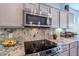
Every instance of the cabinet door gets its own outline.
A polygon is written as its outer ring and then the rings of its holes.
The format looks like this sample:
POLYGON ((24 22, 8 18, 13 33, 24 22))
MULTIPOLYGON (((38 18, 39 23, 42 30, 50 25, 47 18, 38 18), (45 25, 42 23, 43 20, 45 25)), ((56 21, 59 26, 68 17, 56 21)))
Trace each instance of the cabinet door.
POLYGON ((77 41, 77 46, 79 49, 79 41, 77 41))
POLYGON ((77 47, 70 49, 70 56, 77 56, 77 47))
POLYGON ((68 13, 68 27, 71 28, 72 28, 72 27, 74 23, 74 14, 70 13, 68 13))
POLYGON ((58 57, 59 56, 69 56, 69 50, 64 52, 59 53, 58 57))
POLYGON ((22 4, 17 3, 7 4, 4 3, 0 4, 0 26, 22 26, 22 15, 23 17, 22 12, 23 14, 22 9, 22 4))
POLYGON ((77 41, 77 54, 79 57, 79 41, 77 41))
POLYGON ((40 4, 40 15, 44 16, 48 16, 49 11, 49 7, 44 5, 40 4))
POLYGON ((76 49, 78 49, 77 52, 78 57, 79 55, 79 47, 76 49))
POLYGON ((77 41, 70 43, 70 49, 76 47, 77 47, 77 41))
POLYGON ((52 21, 52 27, 54 28, 58 28, 59 26, 59 10, 53 8, 51 9, 52 21))
POLYGON ((39 8, 39 4, 35 3, 24 3, 24 8, 27 12, 32 13, 36 13, 34 14, 38 13, 39 8))
POLYGON ((62 52, 69 50, 69 44, 65 44, 61 45, 62 49, 62 52))
POLYGON ((60 28, 67 28, 67 12, 63 11, 60 11, 60 28))

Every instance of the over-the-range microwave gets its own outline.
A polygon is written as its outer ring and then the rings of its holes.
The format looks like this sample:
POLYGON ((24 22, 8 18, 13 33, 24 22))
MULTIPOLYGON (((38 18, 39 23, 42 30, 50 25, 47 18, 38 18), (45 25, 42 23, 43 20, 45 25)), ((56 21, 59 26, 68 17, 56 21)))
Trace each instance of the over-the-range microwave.
POLYGON ((41 25, 45 25, 46 26, 51 24, 47 22, 50 22, 48 21, 48 17, 41 16, 32 14, 25 12, 24 13, 24 21, 23 22, 24 26, 31 26, 35 25, 36 26, 41 25))

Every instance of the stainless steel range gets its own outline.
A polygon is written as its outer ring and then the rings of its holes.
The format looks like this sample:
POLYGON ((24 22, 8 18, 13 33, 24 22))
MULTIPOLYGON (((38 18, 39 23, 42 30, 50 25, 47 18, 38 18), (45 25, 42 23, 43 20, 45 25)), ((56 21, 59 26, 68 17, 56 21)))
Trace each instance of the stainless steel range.
POLYGON ((25 50, 25 55, 28 56, 52 56, 57 55, 60 51, 60 47, 57 45, 58 44, 47 40, 36 40, 38 41, 34 41, 24 42, 25 50))
POLYGON ((58 53, 59 55, 60 49, 59 47, 55 47, 57 48, 53 48, 42 51, 30 54, 26 54, 26 56, 56 56, 58 53))

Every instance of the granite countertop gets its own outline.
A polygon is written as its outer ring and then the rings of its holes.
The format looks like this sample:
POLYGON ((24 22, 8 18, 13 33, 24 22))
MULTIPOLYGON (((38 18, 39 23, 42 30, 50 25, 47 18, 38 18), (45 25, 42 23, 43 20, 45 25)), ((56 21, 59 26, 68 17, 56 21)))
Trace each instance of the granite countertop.
MULTIPOLYGON (((9 47, 6 47, 0 48, 0 56, 24 56, 25 55, 24 46, 18 45, 15 46, 7 48, 9 47)), ((58 43, 60 46, 64 44, 69 44, 76 41, 79 41, 79 37, 69 38, 65 38, 61 37, 60 39, 61 39, 58 43)), ((52 40, 51 39, 51 41, 52 41, 52 40)))
POLYGON ((4 47, 0 49, 0 56, 24 56, 24 47, 20 46, 14 46, 12 47, 4 47))
MULTIPOLYGON (((15 47, 11 47, 7 48, 7 46, 5 49, 5 47, 2 49, 0 49, 0 56, 24 56, 25 55, 24 51, 24 47, 18 46, 13 46, 15 47)), ((73 42, 77 41, 79 40, 65 38, 60 42, 57 44, 61 43, 61 45, 65 44, 69 44, 73 42)))
POLYGON ((65 44, 69 44, 76 41, 79 41, 79 39, 77 37, 73 38, 65 38, 61 37, 60 39, 62 39, 57 43, 60 45, 65 44))

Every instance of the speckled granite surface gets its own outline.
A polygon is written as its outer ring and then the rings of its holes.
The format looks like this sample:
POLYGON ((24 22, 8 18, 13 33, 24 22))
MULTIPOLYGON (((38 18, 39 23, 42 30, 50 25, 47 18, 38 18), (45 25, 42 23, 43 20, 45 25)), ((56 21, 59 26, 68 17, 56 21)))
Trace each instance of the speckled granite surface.
MULTIPOLYGON (((4 47, 0 48, 0 56, 24 56, 25 55, 24 50, 24 42, 27 41, 40 40, 47 39, 51 40, 52 38, 52 36, 50 34, 50 30, 47 28, 25 28, 23 29, 17 29, 13 31, 13 38, 17 40, 17 45, 12 47, 4 47)), ((6 37, 8 33, 8 32, 5 31, 7 30, 0 29, 0 34, 4 33, 5 35, 6 37)))

